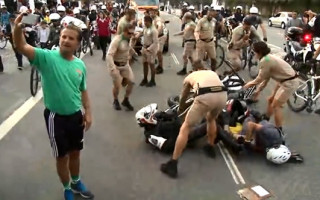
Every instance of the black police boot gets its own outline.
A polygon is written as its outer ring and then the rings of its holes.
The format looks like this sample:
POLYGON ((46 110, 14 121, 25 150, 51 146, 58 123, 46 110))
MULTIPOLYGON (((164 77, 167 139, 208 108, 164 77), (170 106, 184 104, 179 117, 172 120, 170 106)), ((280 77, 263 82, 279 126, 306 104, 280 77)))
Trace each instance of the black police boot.
POLYGON ((146 85, 146 87, 151 87, 156 86, 156 83, 154 79, 151 79, 150 82, 149 81, 146 85))
POLYGON ((186 68, 183 68, 181 71, 177 72, 177 75, 186 75, 187 73, 186 68))
POLYGON ((143 79, 140 84, 140 86, 144 86, 148 84, 148 80, 147 79, 143 79))
POLYGON ((178 173, 177 166, 178 161, 176 160, 172 160, 172 159, 167 162, 168 163, 161 164, 160 170, 164 173, 168 175, 168 176, 172 178, 176 178, 178 173))
POLYGON ((115 110, 121 110, 121 107, 119 102, 116 98, 113 103, 113 106, 115 110))
POLYGON ((134 109, 132 105, 130 103, 128 99, 129 98, 124 98, 124 99, 121 104, 122 104, 122 106, 126 107, 128 111, 133 111, 134 109))
POLYGON ((163 68, 158 66, 156 69, 156 74, 162 74, 163 72, 163 68))
POLYGON ((211 158, 215 158, 216 156, 216 154, 213 146, 209 144, 206 144, 203 148, 204 151, 207 156, 211 158))

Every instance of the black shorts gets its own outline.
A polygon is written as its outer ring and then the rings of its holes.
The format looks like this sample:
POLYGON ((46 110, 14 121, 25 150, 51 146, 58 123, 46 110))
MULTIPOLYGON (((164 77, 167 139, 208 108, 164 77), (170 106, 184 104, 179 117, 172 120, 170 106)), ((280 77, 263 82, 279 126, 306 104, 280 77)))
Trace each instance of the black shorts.
POLYGON ((60 115, 53 112, 45 108, 44 112, 44 116, 49 137, 50 143, 52 148, 53 156, 56 157, 62 157, 66 155, 71 151, 79 151, 83 149, 83 141, 84 131, 83 118, 83 114, 81 110, 73 114, 69 115, 60 115))

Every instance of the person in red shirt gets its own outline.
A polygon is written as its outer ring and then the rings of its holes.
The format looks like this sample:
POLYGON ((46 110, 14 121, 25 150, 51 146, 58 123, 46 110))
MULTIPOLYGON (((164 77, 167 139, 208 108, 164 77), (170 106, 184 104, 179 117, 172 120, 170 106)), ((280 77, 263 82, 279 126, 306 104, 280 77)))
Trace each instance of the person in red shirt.
POLYGON ((108 14, 109 14, 108 12, 100 12, 97 21, 98 35, 101 49, 103 53, 102 61, 106 59, 106 48, 109 43, 110 45, 111 39, 111 33, 110 26, 111 20, 108 14), (106 14, 107 13, 107 16, 106 14))

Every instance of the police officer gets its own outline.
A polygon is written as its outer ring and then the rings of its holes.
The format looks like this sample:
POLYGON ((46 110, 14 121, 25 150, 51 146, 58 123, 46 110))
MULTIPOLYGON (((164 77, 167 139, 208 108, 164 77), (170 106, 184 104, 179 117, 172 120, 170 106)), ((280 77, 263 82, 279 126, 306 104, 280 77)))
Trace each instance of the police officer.
POLYGON ((159 11, 155 9, 154 9, 150 11, 150 16, 151 16, 153 20, 153 24, 157 30, 158 31, 159 45, 157 56, 158 58, 158 62, 159 64, 157 68, 156 69, 156 73, 159 74, 163 73, 163 54, 162 56, 164 45, 167 39, 167 35, 164 34, 164 25, 162 21, 162 20, 159 15, 159 11))
POLYGON ((144 86, 151 87, 156 86, 155 77, 156 72, 155 69, 155 61, 157 54, 159 42, 158 37, 158 32, 152 23, 152 18, 149 16, 145 16, 144 19, 145 27, 143 31, 144 41, 143 47, 142 49, 144 77, 141 83, 140 82, 140 86, 144 86), (150 65, 151 75, 151 79, 149 83, 147 78, 148 74, 148 69, 150 65))
POLYGON ((196 47, 197 57, 198 60, 202 61, 204 58, 206 52, 208 56, 211 60, 211 68, 214 72, 216 64, 216 55, 214 39, 214 33, 216 21, 213 17, 216 17, 217 13, 214 9, 211 8, 208 12, 207 16, 206 16, 199 20, 195 30, 195 37, 197 41, 196 47))
POLYGON ((192 19, 192 14, 188 12, 187 12, 184 17, 186 22, 185 29, 181 32, 174 35, 183 35, 183 39, 185 43, 183 55, 183 59, 184 63, 183 68, 181 71, 177 72, 178 75, 186 75, 187 73, 187 68, 188 60, 189 58, 191 63, 193 62, 192 55, 193 54, 196 42, 196 40, 194 34, 194 33, 196 26, 195 22, 192 19))
POLYGON ((121 17, 118 23, 117 32, 118 35, 122 33, 124 29, 128 24, 132 23, 132 22, 135 18, 136 13, 135 10, 131 9, 128 9, 125 14, 125 16, 121 17))
MULTIPOLYGON (((249 46, 249 40, 261 41, 261 40, 256 30, 252 25, 251 22, 250 17, 245 17, 243 21, 243 25, 241 25, 235 28, 232 33, 232 37, 231 41, 228 46, 228 54, 227 56, 229 60, 230 60, 235 71, 239 71, 241 68, 241 53, 243 48, 249 46)), ((232 73, 232 71, 227 71, 223 74, 228 74, 232 73)))
POLYGON ((207 126, 208 144, 204 146, 204 150, 209 157, 215 157, 214 145, 214 141, 217 135, 216 119, 225 106, 227 99, 227 94, 224 87, 217 74, 210 70, 205 70, 199 60, 195 65, 199 70, 191 73, 184 79, 182 92, 180 102, 179 112, 183 112, 185 109, 185 103, 191 89, 197 90, 197 94, 190 108, 181 127, 175 146, 174 152, 171 160, 161 165, 161 171, 169 176, 173 178, 177 177, 178 170, 177 169, 177 163, 180 156, 188 141, 188 136, 192 128, 202 121, 206 116, 207 122, 207 126))
POLYGON ((134 76, 131 68, 129 64, 129 59, 130 51, 134 51, 129 44, 131 38, 134 34, 135 27, 131 24, 127 24, 123 29, 122 33, 114 37, 110 45, 107 55, 107 63, 109 70, 111 76, 113 80, 113 94, 114 100, 113 105, 116 110, 122 110, 118 100, 118 96, 121 85, 122 80, 124 77, 127 81, 126 93, 124 99, 121 104, 126 107, 130 111, 134 110, 133 106, 129 103, 129 97, 132 91, 134 82, 134 76))

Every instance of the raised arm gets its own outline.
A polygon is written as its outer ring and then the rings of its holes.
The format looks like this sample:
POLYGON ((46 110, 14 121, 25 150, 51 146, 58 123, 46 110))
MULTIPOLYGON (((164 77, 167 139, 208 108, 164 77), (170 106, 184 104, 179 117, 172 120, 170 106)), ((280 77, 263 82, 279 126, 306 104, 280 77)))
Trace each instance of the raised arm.
POLYGON ((13 41, 16 48, 18 52, 19 52, 28 58, 29 60, 33 60, 34 59, 35 53, 34 47, 33 47, 26 42, 23 32, 22 27, 21 21, 23 16, 23 14, 20 14, 16 19, 14 23, 15 24, 13 34, 13 41))

